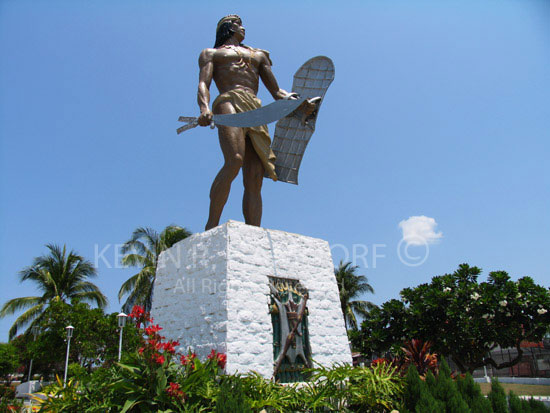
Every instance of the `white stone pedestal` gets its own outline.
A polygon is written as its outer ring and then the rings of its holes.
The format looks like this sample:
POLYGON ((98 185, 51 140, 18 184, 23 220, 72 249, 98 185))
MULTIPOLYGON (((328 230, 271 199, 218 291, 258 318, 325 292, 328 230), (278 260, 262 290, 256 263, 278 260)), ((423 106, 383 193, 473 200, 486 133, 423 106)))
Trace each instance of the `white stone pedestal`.
POLYGON ((227 354, 227 373, 255 371, 269 379, 273 373, 273 328, 269 312, 270 294, 268 276, 296 279, 309 291, 308 320, 312 360, 327 366, 337 362, 351 363, 352 359, 345 328, 329 245, 326 241, 286 232, 250 226, 239 222, 230 221, 223 225, 185 239, 160 255, 154 290, 152 316, 164 329, 160 333, 171 339, 179 340, 182 353, 191 348, 202 359, 213 349, 227 354))

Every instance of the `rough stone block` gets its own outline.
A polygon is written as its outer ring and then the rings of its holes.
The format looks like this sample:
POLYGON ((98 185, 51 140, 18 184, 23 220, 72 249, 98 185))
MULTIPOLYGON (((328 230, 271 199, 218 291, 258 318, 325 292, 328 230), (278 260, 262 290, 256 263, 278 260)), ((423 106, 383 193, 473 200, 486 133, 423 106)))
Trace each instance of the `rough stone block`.
POLYGON ((309 291, 309 333, 313 360, 326 366, 336 363, 351 363, 352 359, 340 306, 338 290, 329 246, 326 241, 286 232, 255 227, 229 220, 226 224, 200 234, 196 234, 176 244, 160 255, 153 299, 152 316, 164 328, 163 333, 167 338, 179 340, 182 351, 192 350, 204 359, 212 349, 227 353, 226 369, 228 373, 254 371, 269 379, 273 373, 273 331, 269 310, 269 276, 296 279, 309 291))

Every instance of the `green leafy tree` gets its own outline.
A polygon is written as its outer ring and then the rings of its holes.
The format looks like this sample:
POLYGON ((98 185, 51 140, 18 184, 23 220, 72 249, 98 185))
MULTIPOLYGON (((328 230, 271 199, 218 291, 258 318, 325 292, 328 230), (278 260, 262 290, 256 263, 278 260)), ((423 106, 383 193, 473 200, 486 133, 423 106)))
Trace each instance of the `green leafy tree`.
MULTIPOLYGON (((103 310, 98 308, 91 308, 85 303, 77 302, 72 305, 61 302, 55 302, 48 307, 39 325, 41 332, 36 341, 28 342, 29 356, 33 356, 35 360, 33 370, 48 375, 55 372, 60 373, 64 367, 66 343, 66 326, 72 325, 74 329, 70 350, 70 361, 80 365, 89 371, 94 367, 114 362, 118 356, 119 333, 117 313, 105 314, 103 310)), ((126 323, 123 332, 123 353, 134 352, 140 344, 139 332, 133 323, 126 323)))
POLYGON ((62 247, 48 243, 49 254, 35 258, 32 265, 23 269, 19 274, 21 282, 28 280, 34 282, 37 288, 41 291, 43 295, 15 298, 7 301, 0 310, 0 318, 7 316, 26 309, 24 313, 18 317, 10 329, 8 334, 11 340, 25 325, 32 325, 35 320, 39 320, 48 304, 57 301, 69 302, 76 300, 90 302, 101 308, 106 306, 107 300, 96 285, 87 280, 96 276, 96 270, 93 264, 72 250, 67 252, 66 246, 62 247))
POLYGON ((351 262, 344 263, 341 259, 338 267, 334 270, 339 289, 339 293, 341 305, 346 327, 350 327, 357 330, 358 324, 356 314, 365 316, 369 310, 376 306, 370 302, 362 300, 355 300, 359 295, 365 293, 374 293, 374 289, 370 285, 366 276, 355 274, 359 266, 352 266, 351 262))
POLYGON ((505 271, 490 272, 486 282, 478 282, 479 268, 463 264, 453 273, 434 277, 431 282, 401 291, 401 300, 391 300, 370 311, 368 317, 362 324, 361 332, 354 337, 354 345, 367 354, 386 351, 393 346, 400 346, 404 341, 415 338, 431 342, 435 352, 451 358, 462 372, 471 372, 485 365, 492 365, 498 369, 514 366, 523 356, 522 341, 540 341, 547 332, 550 325, 550 293, 548 289, 535 284, 531 277, 524 277, 514 282, 505 271), (499 363, 489 356, 491 350, 498 347, 516 347, 518 356, 509 361, 499 363))
POLYGON ((19 358, 17 352, 17 348, 11 343, 0 343, 0 377, 5 381, 9 381, 8 378, 9 375, 15 373, 20 364, 19 358))
POLYGON ((139 267, 140 271, 122 284, 118 296, 120 300, 127 295, 126 301, 123 306, 123 311, 129 313, 135 304, 141 306, 147 311, 151 309, 153 293, 153 288, 160 254, 175 244, 191 235, 187 229, 174 225, 169 225, 160 234, 152 228, 137 228, 133 233, 131 239, 124 244, 121 250, 124 255, 122 259, 122 264, 128 266, 135 267, 139 267))

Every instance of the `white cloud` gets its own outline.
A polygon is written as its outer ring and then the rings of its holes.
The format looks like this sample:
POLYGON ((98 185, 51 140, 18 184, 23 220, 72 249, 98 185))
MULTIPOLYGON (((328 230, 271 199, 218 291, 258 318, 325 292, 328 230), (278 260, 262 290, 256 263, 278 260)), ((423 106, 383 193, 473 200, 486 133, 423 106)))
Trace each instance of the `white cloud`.
POLYGON ((434 218, 423 216, 413 216, 400 222, 399 225, 403 232, 403 240, 409 245, 418 245, 433 244, 440 240, 443 236, 442 232, 435 232, 437 225, 437 223, 434 218))

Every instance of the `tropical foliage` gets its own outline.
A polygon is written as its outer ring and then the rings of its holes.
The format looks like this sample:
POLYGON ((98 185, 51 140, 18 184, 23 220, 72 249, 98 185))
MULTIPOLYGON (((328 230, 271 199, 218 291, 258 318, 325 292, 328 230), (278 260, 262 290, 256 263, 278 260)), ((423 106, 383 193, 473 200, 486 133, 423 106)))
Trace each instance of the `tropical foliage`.
POLYGON ((290 385, 284 386, 253 373, 245 376, 223 374, 226 361, 225 355, 214 351, 204 360, 200 360, 194 353, 180 354, 177 342, 166 340, 162 335, 162 327, 154 325, 147 312, 136 306, 131 314, 142 333, 142 340, 137 351, 127 354, 120 363, 97 369, 91 374, 81 373, 64 388, 61 382, 55 383, 44 391, 41 412, 189 412, 259 412, 263 410, 271 412, 302 411, 359 411, 386 412, 398 406, 403 389, 403 379, 396 373, 395 368, 388 365, 358 368, 342 365, 329 369, 318 367, 310 371, 312 381, 301 385, 290 385))
POLYGON ((358 325, 356 314, 365 316, 371 308, 376 307, 370 302, 356 299, 360 294, 367 293, 375 293, 366 276, 355 274, 359 266, 353 266, 351 262, 344 263, 341 259, 338 267, 334 270, 339 289, 340 300, 346 326, 356 330, 358 325))
POLYGON ((401 300, 391 300, 372 310, 362 325, 361 331, 353 337, 355 345, 367 354, 382 353, 394 346, 414 338, 432 342, 434 351, 453 360, 462 372, 471 371, 489 364, 497 368, 509 367, 519 361, 523 353, 520 343, 524 341, 540 341, 547 332, 550 325, 550 292, 545 288, 536 284, 529 276, 513 282, 504 271, 491 272, 486 282, 478 282, 479 268, 461 264, 455 273, 434 277, 430 284, 422 284, 414 288, 407 288, 401 291, 401 300), (512 347, 517 348, 517 357, 509 362, 499 363, 488 355, 497 345, 503 348, 512 347))
POLYGON ((40 320, 43 313, 49 303, 57 301, 70 302, 75 300, 93 303, 101 308, 105 307, 107 300, 96 285, 87 280, 96 276, 96 271, 92 264, 72 250, 67 252, 66 246, 62 247, 48 243, 49 254, 35 258, 31 266, 25 268, 19 274, 21 283, 28 280, 35 283, 35 287, 41 291, 42 295, 16 298, 7 301, 0 310, 0 318, 7 316, 26 309, 24 313, 18 317, 9 331, 10 340, 26 325, 32 325, 36 320, 40 320))
POLYGON ((437 375, 439 366, 437 354, 431 352, 431 343, 416 339, 414 339, 405 343, 398 353, 398 355, 391 359, 391 363, 399 367, 404 375, 412 364, 415 367, 421 377, 425 377, 429 371, 433 374, 437 375))
POLYGON ((421 412, 426 413, 438 413, 442 412, 457 413, 507 413, 550 412, 550 409, 545 407, 542 402, 533 400, 521 400, 511 393, 509 399, 496 379, 492 382, 491 391, 486 399, 482 394, 479 384, 475 383, 470 373, 453 379, 449 368, 444 359, 440 365, 439 373, 436 377, 429 371, 424 381, 421 379, 415 367, 411 365, 405 378, 406 385, 403 400, 403 405, 399 411, 403 413, 421 412))
MULTIPOLYGON (((92 308, 86 303, 75 302, 71 305, 60 301, 51 303, 45 311, 38 325, 40 333, 35 341, 31 336, 18 336, 12 342, 17 349, 19 357, 26 369, 31 358, 33 358, 33 372, 47 378, 55 374, 62 374, 64 369, 66 341, 66 326, 70 325, 74 327, 73 336, 71 342, 69 360, 85 370, 89 371, 98 366, 112 363, 116 361, 118 356, 119 332, 116 313, 106 314, 102 309, 92 308)), ((139 332, 135 325, 128 323, 123 329, 123 352, 134 351, 140 341, 139 332)))
POLYGON ((0 343, 0 377, 4 382, 8 381, 8 375, 14 372, 18 368, 20 364, 19 359, 17 352, 17 348, 11 343, 0 343))
POLYGON ((151 309, 153 293, 153 288, 160 254, 175 244, 191 235, 187 229, 174 225, 169 225, 160 234, 152 228, 137 228, 133 233, 130 240, 125 243, 120 251, 124 254, 122 260, 122 264, 128 266, 135 267, 139 267, 140 271, 124 282, 119 291, 118 297, 120 301, 124 296, 128 296, 123 306, 123 311, 127 313, 136 305, 142 306, 147 310, 151 309))

